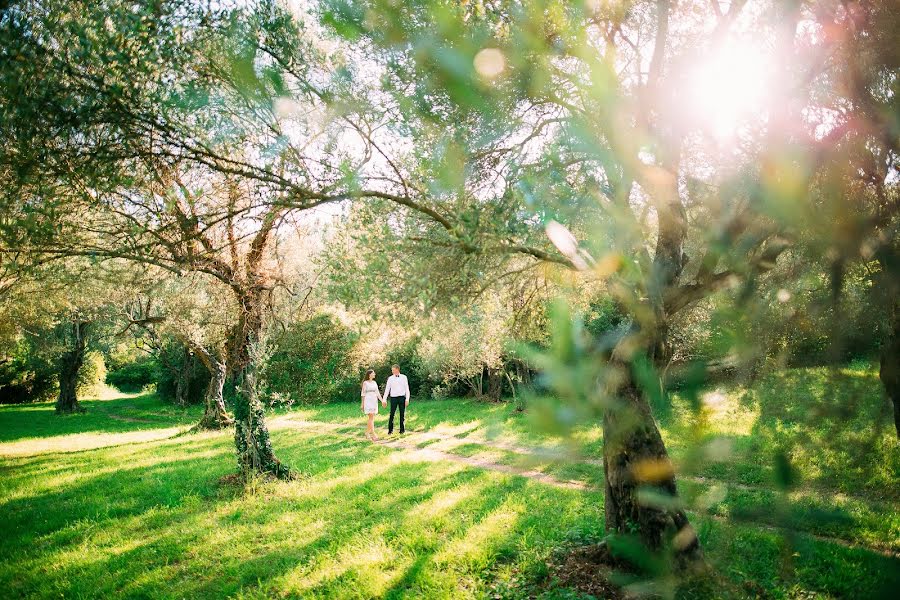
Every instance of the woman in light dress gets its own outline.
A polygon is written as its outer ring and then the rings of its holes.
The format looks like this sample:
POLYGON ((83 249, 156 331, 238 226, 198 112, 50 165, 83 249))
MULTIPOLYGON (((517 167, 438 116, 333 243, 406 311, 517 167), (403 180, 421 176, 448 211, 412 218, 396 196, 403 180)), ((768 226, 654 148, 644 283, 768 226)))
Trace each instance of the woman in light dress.
POLYGON ((374 441, 378 440, 374 428, 374 418, 378 411, 378 402, 381 401, 384 405, 385 401, 382 398, 377 384, 375 380, 375 370, 368 370, 362 383, 361 390, 361 410, 368 416, 368 422, 366 432, 366 436, 370 441, 374 441))

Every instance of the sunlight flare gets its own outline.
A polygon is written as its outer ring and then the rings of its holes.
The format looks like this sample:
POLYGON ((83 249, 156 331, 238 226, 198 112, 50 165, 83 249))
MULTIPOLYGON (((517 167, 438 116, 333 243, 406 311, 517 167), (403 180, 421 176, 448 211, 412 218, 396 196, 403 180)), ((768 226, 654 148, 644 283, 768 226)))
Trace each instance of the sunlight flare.
POLYGON ((729 138, 735 135, 743 125, 762 116, 765 110, 768 97, 772 90, 773 59, 765 47, 758 42, 749 40, 730 40, 712 50, 689 71, 687 79, 689 105, 693 118, 702 121, 705 128, 717 138, 729 138))

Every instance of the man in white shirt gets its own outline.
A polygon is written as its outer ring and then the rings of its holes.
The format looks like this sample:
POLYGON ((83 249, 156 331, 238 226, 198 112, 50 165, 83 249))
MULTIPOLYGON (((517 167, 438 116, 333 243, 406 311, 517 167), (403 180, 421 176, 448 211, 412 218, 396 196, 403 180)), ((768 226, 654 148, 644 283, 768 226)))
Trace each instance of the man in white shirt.
POLYGON ((400 368, 396 364, 392 366, 392 376, 388 377, 384 392, 384 398, 388 398, 390 402, 390 415, 388 425, 388 432, 389 436, 393 432, 395 411, 399 406, 399 434, 405 433, 405 408, 408 406, 410 398, 410 391, 408 381, 406 375, 400 373, 400 368))

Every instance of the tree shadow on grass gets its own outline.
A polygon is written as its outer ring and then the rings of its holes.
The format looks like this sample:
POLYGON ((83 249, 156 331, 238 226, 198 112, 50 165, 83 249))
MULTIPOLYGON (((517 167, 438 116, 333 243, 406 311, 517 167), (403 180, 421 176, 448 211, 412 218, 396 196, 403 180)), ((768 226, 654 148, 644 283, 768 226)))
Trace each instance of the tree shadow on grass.
MULTIPOLYGON (((309 440, 278 444, 280 454, 293 464, 304 467, 308 477, 298 483, 268 483, 255 493, 222 489, 214 483, 230 466, 222 460, 226 447, 219 438, 184 439, 190 458, 182 459, 175 443, 169 442, 124 456, 131 464, 160 457, 154 463, 103 473, 36 498, 19 498, 4 505, 4 513, 12 514, 15 533, 9 547, 26 548, 9 567, 25 575, 14 579, 13 593, 48 595, 154 596, 163 592, 192 597, 218 597, 236 593, 268 595, 278 590, 299 588, 318 595, 349 593, 346 586, 359 584, 363 566, 351 560, 355 548, 377 538, 396 556, 429 565, 428 572, 392 573, 394 596, 418 589, 452 591, 459 581, 436 575, 449 566, 435 564, 433 556, 444 548, 443 540, 462 539, 504 503, 524 499, 537 487, 525 480, 444 463, 393 462, 397 454, 388 449, 322 435, 309 440), (437 494, 451 494, 462 488, 472 494, 441 516, 429 502, 437 494), (425 507, 431 508, 410 530, 410 521, 425 507), (58 512, 35 528, 42 515, 54 510, 58 512), (310 586, 302 587, 303 577, 313 578, 310 586), (60 565, 64 572, 38 565, 60 565), (203 449, 219 452, 214 456, 204 456, 203 449), (299 578, 290 575, 299 568, 299 578)), ((72 468, 84 468, 103 451, 68 458, 72 468)), ((451 560, 450 569, 462 569, 466 577, 479 577, 451 560)), ((540 510, 552 510, 546 500, 540 510)))
POLYGON ((885 407, 880 383, 874 375, 848 371, 841 369, 818 368, 791 370, 770 375, 762 385, 755 386, 743 401, 755 404, 760 412, 751 434, 752 443, 748 453, 751 461, 773 465, 780 453, 790 461, 795 481, 851 493, 865 492, 876 498, 900 500, 900 488, 897 484, 897 475, 900 471, 900 445, 893 434, 885 407))
MULTIPOLYGON (((223 587, 221 579, 190 590, 196 596, 216 596, 254 588, 266 597, 271 592, 327 594, 329 587, 339 584, 348 573, 361 566, 360 553, 366 552, 369 543, 377 542, 390 550, 405 546, 403 508, 426 501, 436 493, 471 479, 471 475, 460 472, 428 482, 419 475, 409 472, 406 465, 394 465, 374 477, 335 488, 325 497, 309 495, 293 500, 287 499, 277 512, 303 515, 321 524, 313 540, 288 536, 271 550, 242 563, 240 572, 223 587)), ((267 513, 266 519, 279 518, 267 513)))
POLYGON ((54 403, 0 406, 0 443, 24 439, 53 437, 91 432, 108 433, 121 433, 171 427, 177 425, 188 424, 199 418, 202 407, 177 408, 164 403, 151 393, 139 396, 118 398, 107 400, 86 400, 82 402, 87 412, 64 415, 56 415, 54 403))
MULTIPOLYGON (((192 436, 152 444, 17 461, 23 476, 2 489, 15 494, 1 506, 7 524, 0 547, 6 559, 0 570, 0 584, 11 596, 158 596, 199 597, 297 595, 333 596, 364 595, 392 597, 480 594, 506 567, 539 580, 544 557, 564 541, 568 531, 602 524, 601 494, 555 489, 516 477, 445 463, 405 463, 401 452, 330 434, 303 437, 287 430, 274 434, 278 455, 307 474, 302 481, 263 483, 255 491, 219 486, 219 477, 234 471, 230 433, 192 436), (68 470, 85 472, 80 478, 33 495, 27 477, 41 478, 54 459, 61 462, 60 476, 68 470), (368 552, 382 553, 371 563, 368 552)), ((896 566, 896 561, 876 559, 861 551, 821 544, 803 549, 797 561, 797 580, 809 589, 847 590, 867 578, 877 583, 875 572, 896 566), (819 562, 838 574, 848 564, 859 574, 840 581, 825 580, 819 562)), ((754 530, 736 534, 733 551, 723 551, 724 541, 713 541, 709 551, 728 556, 727 565, 748 564, 749 555, 760 554, 753 566, 776 587, 781 552, 770 534, 754 530)))
MULTIPOLYGON (((26 487, 2 505, 9 533, 0 544, 4 555, 13 556, 3 577, 14 594, 116 594, 151 594, 160 582, 214 597, 268 580, 306 557, 324 552, 344 535, 386 522, 396 529, 389 506, 406 506, 425 501, 434 490, 464 483, 475 475, 462 471, 444 476, 415 465, 391 464, 381 473, 366 471, 367 449, 357 443, 357 451, 335 458, 339 451, 355 444, 323 436, 281 448, 283 455, 294 464, 303 465, 310 477, 296 484, 271 483, 255 494, 221 488, 216 481, 231 470, 223 438, 215 437, 182 440, 116 453, 123 466, 112 468, 109 449, 58 457, 64 469, 85 472, 79 479, 32 495, 27 488, 28 472, 17 483, 26 487), (328 523, 328 532, 295 537, 293 530, 276 525, 293 514, 328 523), (314 486, 362 467, 362 473, 324 494, 325 503, 314 486), (232 564, 219 564, 235 547, 260 548, 249 557, 236 553, 232 564), (364 510, 356 520, 347 521, 347 508, 380 504, 370 515, 364 510), (220 571, 217 580, 204 583, 206 573, 220 571), (56 569, 48 569, 52 564, 67 570, 64 580, 56 569), (192 563, 207 566, 196 574, 192 563), (275 542, 280 550, 267 552, 275 542)), ((39 476, 48 459, 20 460, 18 468, 39 476)))
MULTIPOLYGON (((84 474, 74 481, 32 493, 28 486, 30 474, 40 478, 47 459, 21 460, 17 468, 23 472, 21 478, 7 489, 11 491, 17 487, 15 497, 1 504, 8 530, 0 545, 4 555, 14 557, 8 565, 12 570, 3 579, 13 576, 14 589, 46 589, 45 572, 31 568, 17 569, 16 565, 55 564, 47 555, 66 555, 95 538, 100 531, 116 531, 109 539, 117 540, 124 535, 125 548, 119 549, 114 542, 99 541, 113 556, 107 565, 94 571, 98 577, 111 570, 115 573, 128 566, 118 557, 142 554, 144 562, 167 561, 185 553, 186 549, 177 543, 178 534, 163 534, 167 539, 161 546, 152 533, 158 529, 191 531, 184 523, 199 514, 213 519, 217 509, 231 501, 242 502, 241 492, 218 486, 217 480, 232 470, 231 460, 223 460, 225 451, 220 439, 214 438, 186 439, 178 444, 155 444, 132 450, 125 455, 121 466, 109 465, 108 449, 57 458, 63 463, 62 473, 67 470, 84 474), (211 456, 198 457, 203 449, 213 451, 211 456), (126 466, 144 462, 139 466, 126 466)), ((87 564, 69 555, 78 570, 88 569, 87 564)), ((311 448, 307 455, 312 460, 319 453, 311 448)), ((90 595, 94 594, 89 586, 83 588, 90 595)))
MULTIPOLYGON (((438 560, 450 545, 463 543, 469 535, 491 520, 509 502, 521 498, 530 484, 518 477, 499 481, 494 475, 464 468, 448 476, 436 478, 426 491, 407 495, 385 495, 378 504, 380 509, 369 515, 361 516, 331 535, 332 542, 321 561, 310 568, 299 567, 295 576, 272 580, 258 589, 263 594, 312 594, 318 597, 342 597, 355 590, 357 595, 379 597, 427 597, 431 595, 449 595, 460 589, 461 579, 479 575, 467 567, 465 554, 451 553, 438 560), (419 509, 428 506, 428 501, 441 494, 451 493, 462 488, 470 490, 463 501, 442 512, 418 513, 419 509), (366 553, 367 543, 383 551, 383 556, 370 556, 366 553)), ((506 523, 509 527, 494 532, 493 538, 475 546, 475 551, 480 552, 489 546, 503 545, 513 533, 514 520, 506 523)), ((362 492, 364 499, 378 494, 377 487, 370 492, 362 492)), ((403 477, 404 465, 393 474, 403 477)))
POLYGON ((701 415, 691 409, 683 398, 679 399, 675 417, 662 429, 672 456, 695 475, 731 483, 778 488, 785 476, 790 476, 792 484, 884 500, 900 500, 900 486, 895 485, 900 468, 900 445, 893 435, 882 397, 881 385, 874 372, 859 372, 842 369, 811 368, 787 370, 766 374, 748 390, 738 388, 705 406, 710 420, 709 430, 698 439, 696 428, 701 415), (778 461, 787 458, 791 471, 778 471, 778 461))
POLYGON ((431 554, 423 554, 415 558, 412 564, 408 566, 401 576, 389 589, 384 595, 385 600, 396 600, 404 597, 409 590, 413 587, 415 583, 420 577, 423 569, 429 562, 431 558, 431 554))
POLYGON ((769 531, 747 524, 714 522, 702 519, 699 528, 708 560, 716 571, 741 584, 744 592, 736 596, 723 593, 723 597, 769 597, 785 595, 793 597, 818 597, 817 592, 827 597, 850 598, 893 598, 900 583, 900 559, 876 554, 861 548, 850 548, 826 543, 807 537, 786 537, 780 533, 769 531), (782 594, 772 594, 773 590, 780 590, 782 594))

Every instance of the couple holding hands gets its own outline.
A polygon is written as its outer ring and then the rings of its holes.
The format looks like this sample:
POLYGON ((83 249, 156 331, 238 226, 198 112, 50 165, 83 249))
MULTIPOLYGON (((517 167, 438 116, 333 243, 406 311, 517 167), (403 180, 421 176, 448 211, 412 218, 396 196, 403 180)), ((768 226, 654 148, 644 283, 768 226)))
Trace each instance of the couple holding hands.
POLYGON ((410 399, 410 390, 406 375, 400 373, 399 365, 394 364, 391 369, 393 375, 387 378, 383 397, 379 391, 379 387, 375 379, 375 371, 371 369, 367 371, 361 386, 361 410, 369 417, 365 436, 371 441, 378 441, 374 428, 374 417, 378 412, 378 404, 379 400, 385 408, 390 399, 390 415, 388 423, 388 434, 393 434, 395 412, 399 407, 399 433, 403 434, 405 430, 405 409, 410 399))

